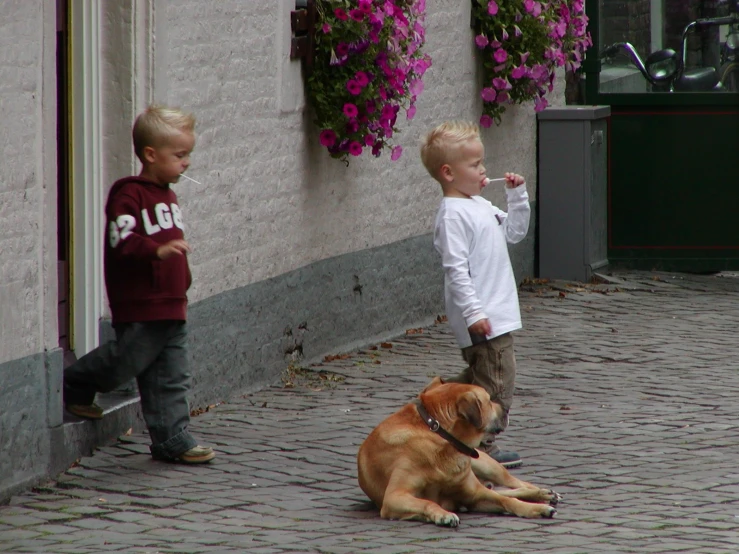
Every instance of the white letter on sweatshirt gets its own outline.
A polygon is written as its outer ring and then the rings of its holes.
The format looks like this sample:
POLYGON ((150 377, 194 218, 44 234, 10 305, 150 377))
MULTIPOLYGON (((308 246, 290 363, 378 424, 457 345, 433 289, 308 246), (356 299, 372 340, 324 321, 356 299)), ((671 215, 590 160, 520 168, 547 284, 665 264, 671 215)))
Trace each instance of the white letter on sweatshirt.
POLYGON ((148 236, 150 236, 157 233, 161 231, 161 227, 158 225, 152 225, 149 215, 146 209, 142 209, 141 212, 145 230, 148 236))
POLYGON ((155 207, 155 212, 158 223, 163 229, 170 229, 173 227, 173 223, 169 208, 166 203, 158 203, 155 207))

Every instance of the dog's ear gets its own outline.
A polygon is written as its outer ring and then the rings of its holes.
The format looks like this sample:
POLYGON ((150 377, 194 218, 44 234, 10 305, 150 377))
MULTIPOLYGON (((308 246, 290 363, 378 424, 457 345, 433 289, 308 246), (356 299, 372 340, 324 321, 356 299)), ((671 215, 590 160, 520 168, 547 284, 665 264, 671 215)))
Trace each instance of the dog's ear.
POLYGON ((437 376, 433 378, 433 379, 421 392, 421 394, 425 393, 443 384, 444 384, 444 382, 442 378, 438 376, 437 376))
POLYGON ((468 391, 459 397, 457 401, 457 408, 459 415, 470 423, 475 429, 482 429, 483 423, 482 404, 477 394, 472 391, 468 391))

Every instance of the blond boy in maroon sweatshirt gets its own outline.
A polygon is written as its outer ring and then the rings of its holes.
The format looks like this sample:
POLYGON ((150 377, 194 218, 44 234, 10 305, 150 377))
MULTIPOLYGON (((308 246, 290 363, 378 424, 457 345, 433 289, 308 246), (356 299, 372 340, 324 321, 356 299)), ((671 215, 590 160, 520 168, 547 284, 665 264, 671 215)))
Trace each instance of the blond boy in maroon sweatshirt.
POLYGON ((199 446, 188 430, 190 411, 187 397, 191 384, 187 355, 186 296, 191 280, 187 257, 190 248, 184 237, 182 216, 175 193, 170 188, 189 167, 191 153, 195 144, 194 117, 179 110, 153 105, 137 118, 133 128, 134 151, 142 164, 141 174, 116 181, 110 190, 106 206, 106 230, 104 258, 105 281, 116 339, 100 346, 84 356, 64 371, 64 400, 67 411, 82 418, 97 419, 103 418, 103 410, 94 403, 96 392, 108 392, 136 377, 141 400, 141 409, 151 437, 151 454, 156 459, 193 464, 208 462, 216 456, 212 448, 199 446))

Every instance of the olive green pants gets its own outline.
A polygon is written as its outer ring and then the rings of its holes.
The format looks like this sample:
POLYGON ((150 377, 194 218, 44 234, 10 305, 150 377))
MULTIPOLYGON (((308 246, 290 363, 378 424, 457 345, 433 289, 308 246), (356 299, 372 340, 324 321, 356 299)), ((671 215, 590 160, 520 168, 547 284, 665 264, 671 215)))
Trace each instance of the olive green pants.
MULTIPOLYGON (((444 380, 448 382, 471 384, 480 386, 488 392, 492 400, 502 405, 507 414, 512 404, 515 385, 516 363, 513 345, 513 337, 509 332, 482 343, 470 346, 462 349, 462 355, 468 366, 459 375, 444 380)), ((499 449, 495 444, 495 435, 486 435, 483 439, 480 448, 488 453, 496 453, 499 449)), ((507 416, 503 428, 507 427, 507 416)))

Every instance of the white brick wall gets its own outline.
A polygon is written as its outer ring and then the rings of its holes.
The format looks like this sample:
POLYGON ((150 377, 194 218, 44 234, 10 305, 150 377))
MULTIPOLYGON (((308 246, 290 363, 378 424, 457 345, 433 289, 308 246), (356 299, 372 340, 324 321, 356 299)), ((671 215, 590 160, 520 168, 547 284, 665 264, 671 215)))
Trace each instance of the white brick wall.
MULTIPOLYGON (((44 185, 45 172, 48 166, 42 159, 44 151, 43 128, 44 120, 42 101, 42 71, 44 51, 44 39, 54 41, 54 35, 44 37, 44 13, 41 1, 3 0, 0 21, 0 110, 3 114, 3 121, 0 125, 0 233, 0 363, 41 351, 45 348, 43 319, 47 310, 45 291, 51 286, 56 296, 56 268, 46 267, 44 241, 46 220, 45 205, 47 194, 44 185), (53 269, 54 283, 48 285, 45 273, 53 269)), ((55 192, 49 194, 55 204, 55 192)))
MULTIPOLYGON (((199 116, 199 139, 190 173, 204 185, 182 182, 177 186, 189 225, 188 234, 194 248, 192 258, 195 281, 190 298, 194 300, 280 274, 315 261, 429 232, 440 197, 439 186, 427 176, 417 155, 417 142, 426 130, 447 118, 478 119, 480 107, 478 77, 468 3, 457 0, 428 0, 427 50, 433 58, 415 120, 403 123, 399 140, 406 152, 395 164, 387 157, 352 160, 349 168, 330 158, 317 143, 317 132, 312 124, 310 110, 284 111, 286 91, 275 91, 284 74, 290 74, 289 45, 287 15, 294 4, 291 0, 263 3, 234 0, 206 3, 195 0, 179 0, 167 2, 166 87, 157 88, 154 96, 191 109, 199 116)), ((532 108, 510 109, 503 126, 485 131, 489 173, 494 176, 511 169, 529 177, 532 198, 535 184, 535 118, 532 108)), ((491 200, 505 199, 501 190, 491 192, 491 200)))
MULTIPOLYGON (((478 70, 469 22, 469 2, 456 0, 428 0, 427 51, 434 58, 414 122, 402 121, 398 139, 406 151, 399 162, 390 162, 389 157, 353 159, 349 168, 330 158, 318 144, 310 110, 304 109, 299 63, 289 61, 289 12, 294 0, 252 1, 136 0, 137 19, 153 6, 156 19, 155 56, 157 66, 132 80, 106 82, 105 95, 120 91, 121 99, 105 96, 104 165, 107 178, 131 164, 130 151, 121 153, 122 145, 130 149, 130 121, 123 121, 148 87, 146 79, 154 78, 153 98, 192 109, 199 119, 199 139, 190 174, 204 185, 184 181, 177 186, 193 247, 192 262, 195 279, 191 301, 272 277, 325 258, 385 244, 429 232, 440 197, 439 187, 426 173, 417 157, 418 138, 443 119, 479 118, 478 70)), ((3 0, 0 21, 0 107, 4 116, 0 131, 0 308, 0 363, 56 347, 56 229, 54 11, 52 0, 3 0)), ((484 131, 488 171, 494 177, 509 169, 527 175, 532 198, 535 190, 535 116, 529 107, 509 110, 501 127, 484 131)), ((141 64, 149 52, 131 53, 120 47, 129 64, 141 64)), ((103 72, 122 66, 105 58, 103 72)), ((503 201, 502 190, 489 192, 491 200, 503 201)), ((115 41, 125 39, 125 29, 117 28, 115 41)), ((561 87, 553 99, 555 104, 563 104, 561 87)), ((103 23, 103 32, 114 27, 110 20, 103 23)), ((132 40, 145 44, 137 34, 132 40)))

